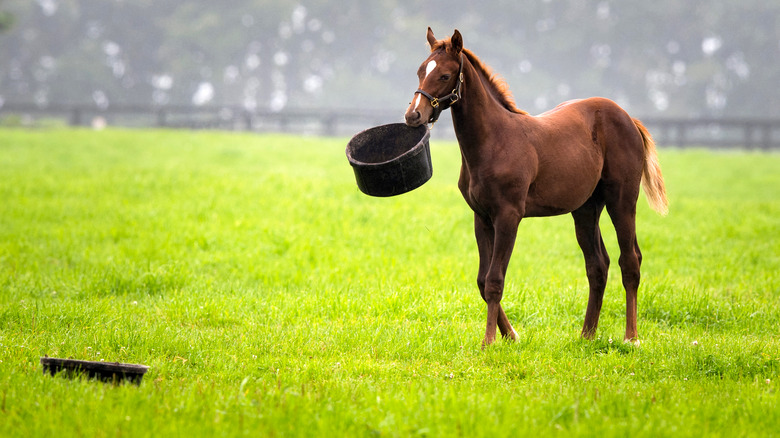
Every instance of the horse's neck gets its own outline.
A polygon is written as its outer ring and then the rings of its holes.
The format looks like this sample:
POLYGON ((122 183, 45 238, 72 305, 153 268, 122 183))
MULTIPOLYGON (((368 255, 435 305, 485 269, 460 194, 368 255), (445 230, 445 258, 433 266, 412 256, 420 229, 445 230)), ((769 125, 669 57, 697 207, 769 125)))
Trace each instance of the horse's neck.
POLYGON ((498 100, 494 98, 489 89, 489 80, 466 59, 464 67, 464 80, 462 96, 460 101, 451 107, 454 129, 465 159, 472 163, 476 163, 484 154, 484 148, 491 146, 485 141, 495 129, 506 110, 498 100))

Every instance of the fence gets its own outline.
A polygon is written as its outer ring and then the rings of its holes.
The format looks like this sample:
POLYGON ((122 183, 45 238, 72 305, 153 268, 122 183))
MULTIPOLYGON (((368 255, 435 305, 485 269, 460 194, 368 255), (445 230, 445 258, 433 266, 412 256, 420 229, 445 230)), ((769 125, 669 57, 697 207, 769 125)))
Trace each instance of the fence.
POLYGON ((679 147, 702 146, 714 148, 727 148, 734 147, 750 149, 775 149, 780 148, 780 120, 760 119, 714 118, 684 119, 660 119, 649 118, 641 120, 651 130, 658 145, 679 147))
MULTIPOLYGON (((128 127, 143 127, 238 130, 264 132, 285 132, 332 136, 347 136, 372 126, 402 121, 403 107, 397 110, 291 109, 278 112, 256 110, 250 111, 240 107, 151 106, 113 105, 104 109, 86 105, 54 105, 14 104, 6 103, 0 107, 0 124, 30 126, 50 124, 64 124, 72 126, 98 126, 108 125, 128 127)), ((780 119, 698 118, 694 119, 642 118, 643 122, 653 134, 658 145, 682 147, 699 146, 717 148, 780 149, 780 119)), ((445 128, 432 131, 434 138, 454 139, 449 117, 445 112, 436 126, 445 128)))

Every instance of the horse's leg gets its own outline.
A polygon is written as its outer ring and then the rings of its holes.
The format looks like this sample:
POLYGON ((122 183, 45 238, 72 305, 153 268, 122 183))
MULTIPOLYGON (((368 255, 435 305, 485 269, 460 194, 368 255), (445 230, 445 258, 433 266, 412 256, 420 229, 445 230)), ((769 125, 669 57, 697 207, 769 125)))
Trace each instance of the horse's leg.
POLYGON ((475 213, 474 216, 474 226, 479 258, 479 265, 477 277, 477 283, 482 299, 485 300, 485 283, 493 250, 493 244, 494 236, 492 224, 487 220, 475 213))
POLYGON ((483 341, 483 346, 491 344, 495 341, 497 324, 501 324, 502 335, 515 338, 516 334, 510 324, 500 304, 503 295, 504 279, 515 241, 518 227, 522 215, 512 211, 506 211, 494 218, 493 223, 494 238, 492 255, 485 281, 485 299, 487 303, 487 320, 485 337, 483 341))
MULTIPOLYGON (((485 295, 485 285, 488 271, 493 254, 494 230, 490 223, 475 213, 474 219, 475 229, 475 234, 477 242, 479 257, 479 268, 477 278, 478 287, 483 300, 487 301, 485 295)), ((502 337, 516 340, 518 336, 508 319, 499 302, 499 308, 497 320, 497 325, 502 337)))
POLYGON ((499 302, 499 310, 497 322, 498 327, 503 338, 507 338, 513 341, 517 340, 518 334, 512 326, 503 308, 499 302))
POLYGON ((584 338, 591 339, 595 334, 597 327, 608 275, 608 269, 610 261, 602 238, 599 226, 599 219, 604 206, 604 202, 598 190, 582 207, 571 213, 574 219, 577 239, 584 256, 587 276, 589 283, 589 296, 585 318, 581 335, 584 338))
POLYGON ((625 340, 631 342, 638 342, 637 321, 637 297, 640 280, 640 269, 642 257, 638 244, 636 234, 636 203, 639 189, 638 184, 636 188, 619 190, 613 202, 607 200, 607 210, 611 218, 616 231, 617 240, 621 251, 619 260, 622 276, 622 282, 626 292, 626 323, 625 340))

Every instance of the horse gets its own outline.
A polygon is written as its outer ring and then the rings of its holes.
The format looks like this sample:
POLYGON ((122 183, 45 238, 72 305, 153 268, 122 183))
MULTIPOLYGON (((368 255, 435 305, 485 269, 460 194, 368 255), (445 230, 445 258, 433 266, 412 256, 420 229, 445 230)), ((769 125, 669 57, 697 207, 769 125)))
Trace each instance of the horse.
POLYGON ((474 215, 474 229, 479 257, 477 283, 482 299, 487 303, 487 322, 482 348, 495 342, 497 326, 503 338, 515 340, 519 337, 501 305, 507 269, 515 244, 518 227, 523 218, 571 214, 574 220, 576 238, 584 257, 589 295, 581 336, 593 340, 597 329, 610 262, 599 227, 599 219, 605 206, 615 230, 620 251, 619 261, 626 298, 626 324, 624 341, 638 345, 637 318, 637 298, 642 258, 636 235, 636 207, 641 183, 651 208, 663 216, 669 211, 666 190, 652 136, 642 123, 609 99, 597 97, 565 102, 549 111, 533 116, 517 107, 506 82, 496 74, 471 51, 463 47, 463 38, 457 28, 449 39, 437 40, 429 26, 426 36, 432 52, 418 69, 419 86, 405 114, 406 125, 414 127, 435 122, 443 110, 450 109, 462 160, 458 188, 474 215))

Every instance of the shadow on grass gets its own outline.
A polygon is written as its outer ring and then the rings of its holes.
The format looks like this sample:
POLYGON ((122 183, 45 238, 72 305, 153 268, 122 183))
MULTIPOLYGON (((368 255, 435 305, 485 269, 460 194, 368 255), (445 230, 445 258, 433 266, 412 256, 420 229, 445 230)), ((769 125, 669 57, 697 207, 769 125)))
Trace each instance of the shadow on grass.
POLYGON ((574 339, 566 343, 565 350, 572 354, 583 358, 611 354, 627 355, 634 353, 639 348, 630 342, 625 342, 621 339, 603 338, 600 337, 593 340, 589 340, 581 338, 574 339))

